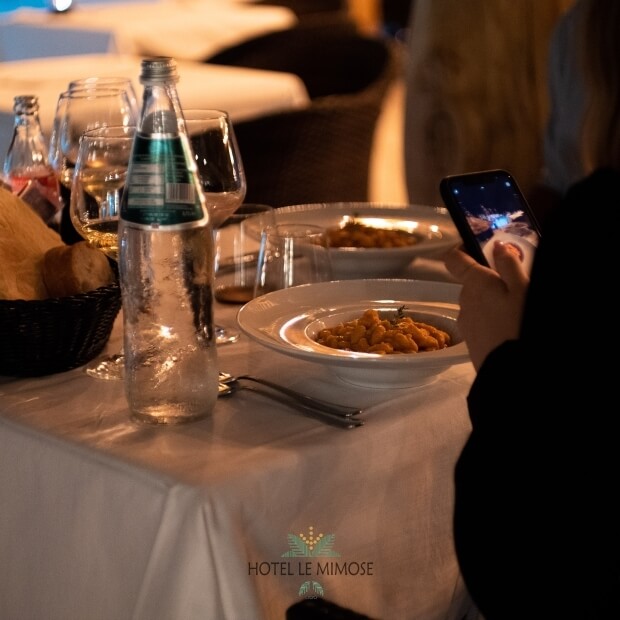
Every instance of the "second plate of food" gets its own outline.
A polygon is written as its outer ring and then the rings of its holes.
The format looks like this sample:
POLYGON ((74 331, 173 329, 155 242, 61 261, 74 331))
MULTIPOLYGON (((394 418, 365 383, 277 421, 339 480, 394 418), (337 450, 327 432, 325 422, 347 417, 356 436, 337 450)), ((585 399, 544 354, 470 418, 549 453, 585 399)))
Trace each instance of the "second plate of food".
POLYGON ((460 238, 446 209, 440 207, 384 205, 378 203, 343 202, 298 205, 278 208, 275 213, 277 223, 301 223, 318 225, 328 229, 330 236, 332 265, 335 279, 379 278, 396 277, 402 274, 416 257, 422 256, 434 258, 439 257, 449 249, 460 243, 460 238))

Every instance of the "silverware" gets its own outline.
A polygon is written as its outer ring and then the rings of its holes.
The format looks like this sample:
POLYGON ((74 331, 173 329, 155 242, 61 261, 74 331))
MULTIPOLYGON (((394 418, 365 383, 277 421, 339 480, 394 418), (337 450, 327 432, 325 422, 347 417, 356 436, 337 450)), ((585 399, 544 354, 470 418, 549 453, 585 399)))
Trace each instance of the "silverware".
POLYGON ((340 428, 349 429, 364 425, 363 421, 355 417, 361 410, 343 406, 313 398, 267 381, 246 375, 234 377, 226 373, 220 373, 221 380, 219 386, 219 395, 224 396, 232 394, 236 391, 241 389, 257 393, 294 408, 304 415, 340 428), (247 385, 244 380, 260 384, 265 387, 247 385))
POLYGON ((234 376, 224 372, 219 372, 219 382, 226 384, 230 384, 239 381, 249 381, 260 384, 279 392, 291 398, 295 399, 308 406, 333 414, 348 418, 362 413, 361 409, 322 400, 275 383, 268 380, 250 375, 244 375, 234 376))

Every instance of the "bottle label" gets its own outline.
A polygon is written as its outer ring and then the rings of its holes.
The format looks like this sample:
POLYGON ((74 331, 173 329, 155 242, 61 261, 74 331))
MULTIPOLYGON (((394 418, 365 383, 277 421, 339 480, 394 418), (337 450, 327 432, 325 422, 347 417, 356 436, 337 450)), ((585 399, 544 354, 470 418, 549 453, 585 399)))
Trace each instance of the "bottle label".
POLYGON ((206 217, 197 188, 198 181, 189 161, 180 136, 162 138, 136 134, 132 158, 128 171, 128 183, 122 203, 120 216, 123 220, 146 226, 172 226, 201 221, 206 217))

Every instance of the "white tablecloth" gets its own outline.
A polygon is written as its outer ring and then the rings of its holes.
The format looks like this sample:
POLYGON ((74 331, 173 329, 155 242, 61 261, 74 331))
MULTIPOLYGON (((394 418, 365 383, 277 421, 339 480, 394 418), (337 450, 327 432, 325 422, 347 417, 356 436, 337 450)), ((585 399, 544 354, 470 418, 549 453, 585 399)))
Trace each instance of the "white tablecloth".
POLYGON ((9 14, 0 21, 0 60, 16 60, 54 55, 85 54, 112 52, 141 55, 164 55, 190 60, 203 60, 222 49, 266 33, 290 28, 298 22, 295 13, 284 7, 263 5, 255 6, 249 3, 220 0, 161 0, 154 2, 133 2, 83 5, 78 1, 73 9, 66 13, 56 14, 41 9, 23 9, 9 14))
MULTIPOLYGON (((0 379, 0 603, 3 618, 177 620, 283 620, 286 607, 299 600, 302 584, 319 583, 326 598, 379 619, 460 620, 471 605, 460 578, 452 541, 453 467, 470 429, 465 399, 474 372, 469 363, 450 368, 433 383, 413 389, 384 390, 353 387, 333 377, 326 368, 270 352, 243 337, 239 343, 220 347, 220 368, 236 373, 251 372, 320 396, 365 407, 365 427, 349 431, 325 426, 246 391, 218 401, 213 419, 173 428, 142 427, 129 421, 121 383, 87 378, 80 369, 39 379, 0 379), (339 557, 283 557, 299 535, 309 536, 311 526, 314 534, 334 535, 333 548, 339 557)), ((233 325, 236 307, 216 305, 216 320, 233 325)), ((120 330, 118 324, 107 350, 119 350, 120 330)))
MULTIPOLYGON (((212 107, 227 110, 234 122, 278 111, 304 107, 309 101, 307 91, 302 81, 295 74, 213 65, 189 61, 178 61, 179 81, 177 87, 182 106, 186 108, 212 107)), ((12 133, 14 115, 12 110, 14 95, 35 94, 39 96, 41 121, 45 136, 49 138, 58 95, 66 88, 70 80, 90 76, 126 76, 132 78, 137 94, 141 98, 142 88, 139 82, 141 58, 136 56, 122 55, 93 54, 58 58, 38 59, 0 63, 0 152, 6 153, 12 133)))

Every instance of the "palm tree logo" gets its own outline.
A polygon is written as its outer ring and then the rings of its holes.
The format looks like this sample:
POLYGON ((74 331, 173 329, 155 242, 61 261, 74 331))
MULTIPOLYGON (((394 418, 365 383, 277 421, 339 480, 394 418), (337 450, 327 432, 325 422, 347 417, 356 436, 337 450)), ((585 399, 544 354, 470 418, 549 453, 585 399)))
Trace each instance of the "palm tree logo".
POLYGON ((287 537, 289 546, 289 550, 282 555, 282 557, 340 557, 340 554, 332 549, 335 539, 335 534, 326 534, 320 533, 315 536, 313 526, 308 527, 308 535, 301 533, 297 535, 289 533, 287 537))
MULTIPOLYGON (((321 533, 315 534, 313 526, 309 526, 307 535, 303 533, 295 534, 289 533, 287 537, 289 546, 289 550, 282 554, 282 557, 340 557, 340 554, 333 549, 335 538, 335 534, 327 534, 321 533)), ((308 598, 324 597, 324 590, 321 584, 317 581, 311 580, 303 582, 299 589, 298 595, 308 598)))

